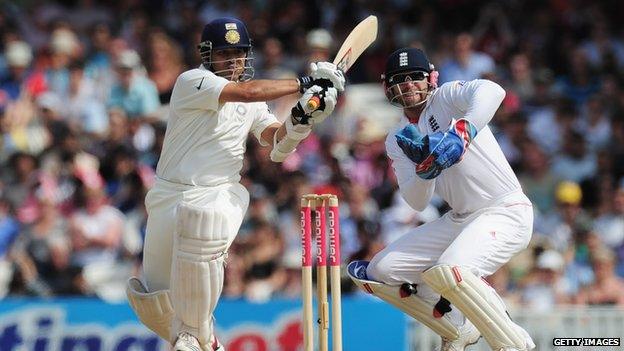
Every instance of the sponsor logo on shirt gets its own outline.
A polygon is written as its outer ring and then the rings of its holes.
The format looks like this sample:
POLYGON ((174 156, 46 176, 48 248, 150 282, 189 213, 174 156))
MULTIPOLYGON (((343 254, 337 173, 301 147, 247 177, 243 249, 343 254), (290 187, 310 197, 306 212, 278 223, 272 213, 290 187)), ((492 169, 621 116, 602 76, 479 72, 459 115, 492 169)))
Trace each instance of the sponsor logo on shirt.
POLYGON ((202 79, 197 87, 196 85, 195 88, 198 90, 200 90, 203 83, 205 77, 202 77, 202 79))
POLYGON ((438 131, 440 128, 439 124, 438 123, 433 115, 432 115, 428 118, 428 122, 431 129, 434 132, 438 131))

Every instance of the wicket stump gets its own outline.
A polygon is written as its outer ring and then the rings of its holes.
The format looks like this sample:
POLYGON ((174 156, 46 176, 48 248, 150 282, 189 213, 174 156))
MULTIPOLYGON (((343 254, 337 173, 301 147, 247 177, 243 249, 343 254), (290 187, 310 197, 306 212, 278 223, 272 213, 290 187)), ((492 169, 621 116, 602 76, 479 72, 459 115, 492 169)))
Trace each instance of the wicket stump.
POLYGON ((301 200, 302 252, 303 326, 304 344, 304 351, 313 351, 313 342, 314 328, 313 324, 312 269, 312 211, 314 211, 314 233, 316 241, 317 281, 317 298, 319 333, 319 351, 328 351, 328 334, 330 326, 329 319, 329 305, 327 299, 327 239, 326 230, 329 229, 329 255, 331 294, 332 351, 342 351, 340 264, 340 239, 338 201, 337 196, 329 194, 305 194, 301 200))

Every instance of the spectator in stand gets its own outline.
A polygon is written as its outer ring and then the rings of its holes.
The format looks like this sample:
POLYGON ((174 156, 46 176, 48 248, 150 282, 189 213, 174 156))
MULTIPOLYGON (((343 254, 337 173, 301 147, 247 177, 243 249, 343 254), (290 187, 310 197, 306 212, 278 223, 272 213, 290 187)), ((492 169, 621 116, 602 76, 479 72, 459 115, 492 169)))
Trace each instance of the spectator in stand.
POLYGON ((69 231, 73 248, 71 260, 72 265, 83 268, 89 264, 100 263, 115 263, 122 235, 124 216, 120 211, 107 204, 107 199, 103 189, 86 187, 76 192, 78 197, 77 202, 78 207, 69 220, 69 231))
POLYGON ((111 51, 112 53, 113 39, 110 26, 104 23, 98 23, 91 30, 89 42, 91 46, 85 61, 84 73, 86 77, 97 83, 95 87, 95 95, 101 102, 105 102, 109 97, 111 89, 115 79, 111 51))
POLYGON ((615 256, 609 249, 603 248, 593 253, 591 257, 591 261, 592 267, 595 273, 595 279, 594 283, 582 289, 576 296, 574 300, 576 304, 597 305, 613 305, 624 306, 624 280, 616 275, 614 271, 615 263, 615 256))
POLYGON ((547 213, 542 217, 535 218, 535 229, 536 233, 533 237, 544 237, 552 248, 560 252, 564 252, 569 248, 572 243, 574 233, 577 227, 589 221, 587 214, 581 208, 582 191, 579 185, 576 183, 566 181, 558 184, 555 193, 557 205, 556 211, 547 213))
POLYGON ((246 298, 252 301, 265 301, 271 297, 277 290, 279 282, 278 267, 281 262, 281 258, 283 253, 283 241, 280 234, 274 226, 266 222, 262 222, 257 225, 246 241, 247 250, 243 259, 247 268, 246 273, 246 277, 245 294, 246 298))
POLYGON ((577 47, 570 54, 568 60, 569 67, 567 75, 559 77, 556 85, 556 89, 562 96, 575 102, 578 106, 584 104, 590 96, 599 91, 600 87, 598 77, 594 75, 591 69, 585 52, 581 49, 577 47))
POLYGON ((595 152, 603 149, 608 146, 611 136, 611 124, 610 117, 605 108, 604 100, 600 95, 596 94, 589 98, 580 115, 576 120, 573 127, 575 130, 582 131, 587 144, 587 147, 590 151, 595 152))
POLYGON ((600 16, 600 18, 596 18, 592 23, 591 33, 591 37, 582 44, 582 48, 586 55, 589 62, 594 69, 600 69, 611 70, 624 69, 624 44, 613 36, 608 23, 604 16, 600 16))
POLYGON ((473 46, 473 36, 467 33, 460 33, 455 40, 454 57, 440 65, 440 84, 450 81, 457 80, 462 80, 467 81, 481 78, 485 75, 494 72, 495 68, 495 64, 491 57, 486 54, 474 51, 473 46))
MULTIPOLYGON (((308 51, 306 63, 309 63, 325 61, 331 61, 334 59, 329 55, 331 54, 332 44, 333 40, 331 35, 326 29, 317 28, 307 33, 306 40, 308 51)), ((307 71, 307 64, 305 68, 307 71)))
POLYGON ((26 210, 28 208, 28 202, 34 195, 34 191, 37 181, 38 161, 35 156, 25 153, 14 153, 8 163, 12 172, 9 174, 5 174, 5 186, 3 192, 3 198, 11 204, 11 207, 15 209, 18 220, 23 223, 32 221, 32 215, 26 210))
POLYGON ((154 83, 158 92, 160 104, 168 105, 171 97, 172 90, 177 78, 185 69, 181 50, 178 44, 174 41, 163 31, 158 30, 149 35, 149 43, 147 57, 147 69, 149 77, 154 83))
POLYGON ((510 87, 523 101, 527 101, 535 95, 535 90, 533 73, 529 57, 525 54, 520 53, 513 56, 510 61, 509 66, 511 76, 510 87))
POLYGON ((521 289, 522 293, 521 298, 521 303, 532 310, 541 311, 552 311, 557 305, 570 303, 571 297, 567 282, 563 275, 565 264, 564 258, 559 252, 552 250, 546 250, 537 256, 535 267, 523 283, 521 289))
MULTIPOLYGON (((550 156, 554 155, 560 151, 564 142, 563 138, 572 127, 576 114, 576 109, 572 101, 565 99, 560 99, 556 102, 554 107, 546 103, 544 107, 534 109, 528 116, 527 135, 537 144, 550 156)), ((536 102, 540 104, 544 102, 536 102)))
POLYGON ((11 204, 5 197, 0 197, 0 299, 4 298, 9 291, 9 285, 13 276, 13 269, 12 258, 10 255, 11 249, 20 232, 20 226, 18 222, 14 217, 11 210, 11 204))
POLYGON ((0 84, 0 112, 5 108, 10 101, 13 101, 25 96, 32 97, 36 97, 41 93, 46 90, 45 79, 42 73, 36 70, 31 70, 31 65, 33 58, 32 48, 26 42, 20 41, 12 41, 7 44, 4 53, 8 70, 8 77, 2 77, 0 84))
POLYGON ((67 231, 67 222, 51 199, 41 197, 38 202, 40 215, 34 222, 24 228, 16 244, 16 253, 23 256, 23 260, 28 259, 32 260, 33 268, 33 274, 45 290, 49 290, 55 294, 70 294, 74 292, 71 279, 72 273, 69 264, 71 246, 67 231))
POLYGON ((73 31, 66 27, 60 27, 53 31, 50 38, 50 49, 51 53, 50 60, 50 65, 46 71, 46 79, 49 90, 64 98, 68 95, 70 80, 68 67, 79 50, 79 43, 78 39, 73 31))
POLYGON ((549 159, 539 146, 533 143, 526 143, 522 145, 522 172, 520 172, 518 177, 524 191, 531 201, 535 206, 536 210, 543 214, 548 214, 554 209, 555 203, 555 191, 556 187, 561 181, 552 171, 549 166, 549 159))
POLYGON ((109 122, 105 106, 96 96, 96 83, 84 75, 84 62, 80 61, 75 61, 69 65, 70 79, 69 84, 68 99, 65 104, 66 118, 71 125, 76 129, 81 130, 91 135, 98 137, 104 136, 108 129, 109 122))
POLYGON ((109 107, 117 107, 123 109, 130 119, 143 119, 148 117, 158 109, 160 105, 157 88, 153 82, 144 75, 144 70, 139 55, 134 50, 127 50, 120 53, 115 65, 118 81, 112 88, 109 103, 109 107))
MULTIPOLYGON (((603 242, 610 248, 614 250, 618 250, 624 246, 624 184, 622 184, 615 192, 610 199, 611 201, 610 211, 597 218, 594 224, 594 230, 603 242)), ((619 258, 624 260, 624 257, 619 258)))
POLYGON ((585 134, 578 130, 571 129, 563 135, 563 147, 560 153, 553 157, 552 170, 555 176, 561 179, 579 183, 580 182, 596 175, 598 168, 597 155, 588 150, 585 134))

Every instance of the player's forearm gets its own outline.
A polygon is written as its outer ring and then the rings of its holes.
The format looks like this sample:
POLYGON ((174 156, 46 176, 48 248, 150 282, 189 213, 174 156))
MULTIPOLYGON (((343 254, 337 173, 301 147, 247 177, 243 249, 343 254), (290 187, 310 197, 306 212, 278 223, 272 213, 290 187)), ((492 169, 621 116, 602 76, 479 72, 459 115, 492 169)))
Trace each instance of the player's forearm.
POLYGON ((476 86, 472 95, 468 109, 464 117, 465 118, 476 126, 478 131, 479 131, 485 127, 493 117, 503 100, 506 94, 504 89, 496 83, 488 80, 479 80, 479 84, 476 86))
POLYGON ((414 174, 412 178, 400 184, 399 185, 399 190, 402 196, 409 205, 416 211, 423 211, 428 205, 433 195, 435 187, 435 180, 424 180, 414 174))
POLYGON ((294 79, 289 79, 287 80, 256 80, 240 83, 234 83, 241 85, 242 91, 240 98, 240 102, 249 102, 268 101, 299 92, 299 83, 294 79))
POLYGON ((435 187, 435 179, 428 180, 420 178, 416 173, 416 171, 414 163, 407 159, 407 158, 389 150, 388 155, 392 161, 392 165, 399 187, 399 191, 408 204, 414 209, 418 211, 425 210, 433 195, 435 187))
POLYGON ((299 143, 308 136, 311 131, 311 125, 293 125, 292 121, 289 117, 282 126, 275 130, 273 141, 273 148, 270 155, 271 160, 275 162, 283 162, 287 156, 294 152, 299 143))

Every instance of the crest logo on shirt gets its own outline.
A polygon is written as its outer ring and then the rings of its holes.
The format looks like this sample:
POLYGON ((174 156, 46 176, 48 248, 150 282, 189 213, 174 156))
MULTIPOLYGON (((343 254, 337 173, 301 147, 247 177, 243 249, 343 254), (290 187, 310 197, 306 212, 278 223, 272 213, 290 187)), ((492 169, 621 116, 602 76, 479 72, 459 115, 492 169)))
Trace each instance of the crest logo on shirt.
POLYGON ((228 30, 225 34, 225 40, 230 44, 235 44, 239 43, 240 39, 240 34, 235 30, 228 30))

